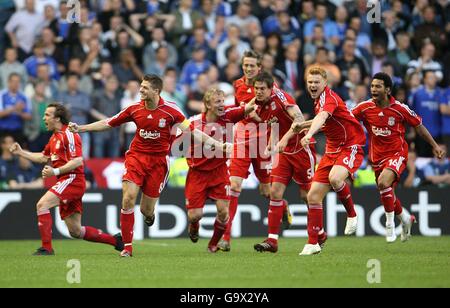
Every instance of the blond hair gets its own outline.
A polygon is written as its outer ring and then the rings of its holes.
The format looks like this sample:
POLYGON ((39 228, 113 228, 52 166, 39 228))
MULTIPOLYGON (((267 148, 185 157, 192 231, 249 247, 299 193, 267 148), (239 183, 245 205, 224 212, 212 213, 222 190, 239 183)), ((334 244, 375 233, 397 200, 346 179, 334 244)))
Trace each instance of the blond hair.
POLYGON ((324 80, 327 80, 327 72, 322 68, 318 66, 313 66, 307 71, 307 75, 306 76, 310 75, 308 74, 314 75, 318 75, 322 76, 323 79, 324 77, 324 80))
POLYGON ((203 97, 203 101, 206 112, 208 109, 208 105, 211 101, 214 96, 216 95, 220 95, 225 96, 225 95, 224 91, 214 87, 207 90, 203 97))

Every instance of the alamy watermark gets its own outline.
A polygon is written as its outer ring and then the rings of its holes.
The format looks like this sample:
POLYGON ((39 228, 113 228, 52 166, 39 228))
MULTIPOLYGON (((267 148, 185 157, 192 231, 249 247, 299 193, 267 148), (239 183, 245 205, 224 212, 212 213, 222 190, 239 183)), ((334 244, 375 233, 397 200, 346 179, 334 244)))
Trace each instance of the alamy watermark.
POLYGON ((77 259, 71 259, 67 261, 67 265, 66 266, 69 270, 66 275, 66 279, 67 283, 72 284, 80 284, 81 282, 81 264, 79 260, 77 259))
POLYGON ((81 23, 81 4, 79 0, 68 0, 66 5, 69 10, 66 17, 66 21, 69 23, 81 23))
POLYGON ((369 270, 366 277, 368 283, 371 284, 380 284, 381 282, 381 264, 380 260, 376 259, 369 259, 366 266, 369 270))
POLYGON ((368 9, 366 17, 367 21, 371 24, 376 23, 381 23, 381 5, 383 0, 368 0, 367 3, 367 9, 368 9))

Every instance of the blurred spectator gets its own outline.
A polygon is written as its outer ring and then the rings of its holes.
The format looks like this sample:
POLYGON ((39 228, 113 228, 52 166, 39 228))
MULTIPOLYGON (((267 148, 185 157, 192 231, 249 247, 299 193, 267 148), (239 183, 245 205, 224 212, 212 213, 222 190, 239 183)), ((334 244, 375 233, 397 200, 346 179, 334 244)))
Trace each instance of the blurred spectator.
POLYGON ((443 77, 442 66, 436 61, 434 61, 435 51, 435 46, 430 42, 426 42, 421 49, 420 57, 415 60, 411 60, 408 64, 407 74, 410 74, 414 72, 420 73, 422 75, 423 71, 428 70, 434 71, 439 82, 443 77))
POLYGON ((372 57, 369 58, 369 74, 372 75, 382 71, 382 64, 386 61, 388 60, 387 55, 387 50, 384 42, 380 40, 379 40, 372 42, 372 57))
MULTIPOLYGON (((441 121, 440 104, 444 102, 444 98, 442 94, 441 89, 437 88, 437 81, 436 74, 432 71, 424 71, 424 85, 417 90, 413 96, 412 107, 422 118, 423 125, 428 129, 433 138, 439 142, 441 141, 441 121)), ((416 137, 416 150, 419 157, 433 157, 431 146, 420 137, 416 137)))
POLYGON ((388 60, 389 61, 384 61, 382 64, 381 71, 387 74, 391 77, 393 84, 394 89, 397 87, 401 86, 403 83, 402 77, 396 76, 395 72, 395 68, 393 63, 388 60))
POLYGON ((445 29, 443 24, 438 24, 436 21, 435 7, 431 6, 426 6, 423 10, 423 22, 414 29, 414 44, 417 50, 422 46, 425 40, 430 41, 436 48, 436 55, 441 56, 443 51, 447 46, 445 29))
POLYGON ((1 151, 0 162, 0 189, 8 189, 8 182, 10 177, 13 173, 16 165, 17 165, 17 161, 15 157, 14 157, 9 150, 12 145, 14 144, 15 140, 11 135, 4 135, 0 137, 0 147, 1 151))
POLYGON ((267 47, 266 52, 270 54, 274 57, 276 65, 276 66, 281 64, 284 60, 284 57, 282 45, 281 38, 279 34, 275 32, 272 33, 267 36, 267 47))
POLYGON ((113 69, 114 73, 117 77, 122 88, 125 88, 129 80, 136 79, 143 79, 144 74, 137 64, 136 59, 133 53, 130 49, 123 49, 120 53, 120 62, 113 65, 113 69))
POLYGON ((240 56, 241 57, 246 50, 250 49, 250 45, 245 41, 241 40, 240 36, 241 31, 239 27, 233 24, 229 24, 227 27, 227 39, 218 45, 216 53, 217 60, 217 64, 219 68, 223 68, 227 62, 226 53, 227 48, 234 45, 237 49, 240 56))
POLYGON ((25 94, 20 91, 21 87, 21 77, 15 73, 9 75, 7 88, 2 90, 0 93, 0 136, 10 134, 18 143, 23 143, 25 140, 23 132, 24 122, 32 119, 31 108, 31 104, 25 94))
MULTIPOLYGON (((79 89, 83 92, 89 94, 92 92, 93 88, 93 84, 91 76, 86 74, 82 74, 81 71, 81 67, 82 63, 81 59, 77 58, 71 58, 69 61, 67 71, 69 73, 74 73, 80 76, 79 85, 79 89)), ((63 76, 62 76, 59 82, 59 91, 62 92, 67 91, 67 76, 65 75, 63 76)))
POLYGON ((188 100, 186 107, 186 111, 187 117, 192 117, 190 116, 196 115, 204 111, 204 107, 203 98, 206 92, 210 87, 210 83, 206 72, 203 72, 197 75, 196 87, 195 90, 191 91, 188 100))
POLYGON ((442 134, 443 142, 448 150, 449 148, 450 150, 450 86, 448 86, 443 94, 443 99, 440 106, 440 111, 442 115, 442 134))
POLYGON ((241 29, 241 36, 244 38, 249 38, 250 36, 249 29, 251 24, 255 24, 258 30, 261 31, 261 26, 259 20, 255 16, 251 14, 251 7, 250 3, 245 2, 241 1, 238 6, 235 14, 227 18, 226 19, 226 26, 233 24, 241 29))
POLYGON ((345 81, 348 77, 348 72, 350 68, 356 65, 359 69, 362 75, 363 81, 368 75, 364 63, 360 58, 355 55, 356 44, 354 40, 346 39, 343 44, 343 53, 342 57, 337 60, 335 64, 339 67, 342 76, 341 83, 345 81))
MULTIPOLYGON (((119 89, 119 84, 118 79, 114 76, 110 76, 106 81, 104 89, 97 90, 92 97, 92 106, 91 115, 97 120, 102 120, 113 116, 120 112, 121 108, 121 96, 119 89)), ((120 151, 120 142, 119 138, 120 136, 118 127, 110 130, 93 134, 92 138, 95 145, 93 149, 93 157, 100 158, 105 157, 114 158, 119 157, 120 151)))
POLYGON ((30 78, 37 78, 37 69, 40 64, 46 64, 48 67, 48 73, 52 80, 59 80, 60 77, 58 69, 58 65, 54 59, 46 55, 44 50, 45 44, 41 41, 37 41, 33 48, 33 55, 29 57, 25 60, 24 65, 30 78))
POLYGON ((156 50, 161 46, 165 46, 168 50, 169 56, 168 61, 168 65, 175 67, 177 64, 178 58, 178 54, 175 47, 170 43, 166 41, 164 29, 160 27, 155 27, 152 32, 152 42, 145 46, 143 55, 143 59, 144 71, 147 72, 149 71, 149 68, 156 59, 156 50))
POLYGON ((305 42, 310 42, 313 37, 314 26, 317 24, 321 24, 323 28, 324 34, 326 39, 331 41, 335 46, 339 45, 339 35, 336 23, 327 17, 327 8, 326 4, 318 1, 315 5, 315 18, 306 22, 304 26, 303 33, 305 42))
POLYGON ((276 18, 271 26, 266 20, 265 24, 266 28, 264 32, 266 35, 274 32, 279 33, 281 38, 282 44, 285 47, 290 44, 294 42, 299 45, 301 44, 301 31, 300 26, 297 20, 289 15, 288 11, 283 10, 276 12, 275 16, 276 18))
POLYGON ((171 67, 169 63, 169 52, 167 47, 165 46, 160 46, 156 51, 156 55, 155 59, 150 65, 147 69, 146 74, 154 74, 160 76, 162 76, 167 68, 171 67))
POLYGON ((0 90, 6 87, 8 83, 8 79, 11 73, 15 73, 19 75, 21 79, 25 84, 28 78, 25 66, 17 60, 17 50, 14 48, 6 48, 5 53, 5 60, 0 66, 0 90))
POLYGON ((32 84, 33 90, 33 94, 31 97, 31 109, 32 119, 25 122, 24 132, 29 142, 29 147, 30 151, 35 152, 39 152, 43 150, 49 139, 52 134, 51 132, 48 132, 44 121, 43 120, 46 108, 54 100, 47 94, 47 85, 45 81, 38 80, 32 84))
MULTIPOLYGON (((5 0, 0 2, 0 29, 5 29, 5 27, 8 21, 15 11, 15 4, 13 0, 5 0)), ((0 60, 4 59, 4 54, 6 43, 6 31, 0 31, 0 60)), ((0 71, 1 73, 1 68, 0 71)))
MULTIPOLYGON (((330 41, 325 38, 322 26, 319 24, 315 24, 313 31, 313 35, 311 40, 305 44, 303 52, 303 60, 306 65, 312 63, 317 52, 317 48, 321 47, 326 48, 329 52, 334 54, 335 47, 330 41)), ((333 59, 336 56, 332 55, 333 59)))
POLYGON ((197 88, 197 79, 198 75, 204 72, 209 68, 212 63, 209 60, 205 59, 206 55, 206 51, 201 47, 199 47, 193 50, 192 59, 186 62, 183 67, 180 77, 180 81, 184 88, 185 93, 187 94, 193 91, 197 88))
POLYGON ((396 36, 396 47, 394 50, 390 50, 388 54, 390 58, 395 60, 399 65, 400 71, 403 76, 406 73, 409 62, 416 58, 416 55, 410 43, 410 35, 406 32, 398 32, 396 36))
POLYGON ((211 87, 215 87, 223 91, 224 93, 224 97, 225 105, 228 106, 234 106, 235 102, 234 94, 234 90, 233 86, 229 83, 225 82, 221 82, 219 79, 220 75, 217 66, 213 65, 211 65, 207 71, 208 79, 211 85, 211 87))
MULTIPOLYGON (((67 77, 67 91, 61 92, 59 96, 58 101, 62 104, 67 108, 71 115, 71 121, 83 125, 89 123, 89 117, 92 111, 92 104, 89 96, 85 93, 79 90, 79 76, 74 73, 69 73, 67 77)), ((90 133, 84 133, 80 135, 82 140, 83 156, 86 159, 90 157, 90 133)))
POLYGON ((345 101, 345 103, 348 109, 351 110, 355 107, 360 103, 367 100, 368 98, 368 89, 366 85, 362 84, 357 84, 353 88, 349 90, 349 99, 345 101))
POLYGON ((342 86, 335 89, 337 93, 341 96, 341 98, 345 101, 351 98, 350 95, 350 91, 353 91, 356 87, 358 85, 362 83, 363 83, 362 76, 361 72, 358 66, 355 65, 348 70, 348 77, 344 82, 342 86))
POLYGON ((330 61, 328 51, 325 47, 318 47, 316 53, 315 62, 307 66, 305 70, 305 75, 312 66, 318 66, 322 68, 327 72, 327 76, 329 84, 332 88, 340 83, 341 79, 341 73, 339 68, 335 64, 330 61))
POLYGON ((121 50, 126 49, 130 49, 133 53, 137 60, 142 58, 141 48, 144 44, 144 40, 142 36, 127 25, 121 25, 120 30, 116 32, 114 41, 113 39, 104 44, 107 49, 108 47, 111 57, 114 62, 118 62, 120 58, 120 54, 121 50))
POLYGON ((400 181, 405 188, 410 188, 419 186, 421 182, 421 179, 419 175, 419 171, 416 165, 417 155, 413 148, 412 150, 410 147, 408 154, 408 159, 405 171, 401 174, 401 178, 400 181))
POLYGON ((353 29, 354 30, 356 35, 356 40, 355 40, 357 48, 361 48, 365 49, 369 51, 371 50, 371 40, 369 36, 370 35, 365 32, 361 31, 361 20, 360 16, 351 16, 349 24, 349 28, 353 29))
POLYGON ((301 89, 303 84, 303 75, 304 75, 302 62, 300 58, 300 52, 295 43, 286 47, 284 55, 285 59, 281 66, 278 67, 283 72, 286 77, 284 85, 284 90, 294 97, 295 99, 299 97, 301 93, 301 89))
POLYGON ((336 8, 335 15, 335 20, 338 32, 339 42, 340 40, 339 46, 345 37, 345 33, 347 28, 347 24, 348 12, 345 6, 339 6, 336 8))
POLYGON ((206 53, 206 58, 211 61, 215 61, 216 57, 215 51, 211 48, 207 40, 207 35, 206 31, 203 27, 199 27, 194 29, 192 37, 189 40, 187 44, 183 49, 183 61, 192 57, 192 52, 195 48, 199 48, 200 47, 205 49, 206 53))
POLYGON ((44 182, 41 176, 41 169, 30 161, 22 157, 18 157, 17 162, 13 171, 8 179, 8 185, 9 189, 40 189, 44 188, 44 182))
POLYGON ((379 23, 374 23, 373 33, 373 37, 375 37, 380 40, 383 41, 389 52, 395 50, 397 47, 397 42, 395 37, 398 30, 399 30, 399 26, 396 22, 396 13, 390 10, 389 10, 382 13, 383 22, 378 24, 379 23))
POLYGON ((192 35, 193 29, 198 26, 202 26, 203 24, 202 16, 199 11, 193 9, 193 5, 192 0, 179 0, 179 8, 174 12, 175 18, 175 23, 171 32, 171 36, 172 34, 174 39, 173 42, 177 48, 182 47, 187 41, 190 35, 192 35))
POLYGON ((44 27, 50 29, 54 35, 55 39, 58 37, 59 31, 57 15, 56 9, 58 8, 58 3, 55 7, 51 5, 46 5, 44 9, 44 19, 45 19, 44 23, 44 27))
MULTIPOLYGON (((122 110, 133 104, 140 103, 140 82, 136 80, 129 80, 120 103, 120 107, 122 110)), ((134 137, 136 130, 136 126, 134 122, 128 122, 121 126, 123 137, 123 141, 124 149, 127 150, 129 149, 131 142, 134 137)))
POLYGON ((267 44, 266 39, 263 35, 259 35, 255 37, 254 38, 251 43, 251 49, 257 53, 261 55, 264 53, 267 47, 267 44))
POLYGON ((186 109, 187 97, 184 92, 178 90, 177 87, 177 82, 176 77, 170 74, 165 74, 163 78, 163 88, 161 92, 161 97, 167 101, 176 103, 176 105, 181 108, 186 115, 186 109))
MULTIPOLYGON (((262 56, 261 63, 262 70, 263 70, 270 73, 274 78, 278 86, 279 87, 285 89, 286 85, 285 84, 290 82, 287 77, 285 73, 279 68, 278 69, 275 65, 275 61, 274 56, 268 53, 264 53, 262 56)), ((291 91, 293 91, 292 89, 291 87, 291 91)))
POLYGON ((301 25, 304 27, 304 24, 308 21, 313 19, 314 17, 315 12, 314 7, 314 1, 310 0, 303 0, 305 1, 301 1, 301 11, 298 17, 299 20, 301 25))
POLYGON ((58 83, 54 80, 50 78, 49 66, 43 62, 42 64, 38 64, 37 69, 37 75, 33 82, 29 83, 25 86, 24 92, 27 97, 30 98, 34 96, 34 92, 35 90, 34 85, 36 81, 44 82, 45 86, 45 94, 48 98, 52 100, 56 100, 58 96, 58 83))
MULTIPOLYGON (((437 185, 440 187, 449 186, 450 184, 450 162, 449 157, 445 156, 440 159, 435 158, 428 164, 424 168, 423 172, 425 181, 426 181, 432 184, 437 185)), ((446 146, 442 145, 445 150, 447 150, 446 146)))
POLYGON ((19 60, 23 61, 31 53, 36 37, 41 31, 41 30, 44 25, 44 18, 43 14, 37 13, 35 10, 35 0, 25 0, 25 8, 14 13, 9 20, 4 29, 7 33, 14 48, 18 49, 18 54, 19 60))
POLYGON ((49 28, 47 27, 42 30, 41 38, 44 51, 44 54, 55 61, 57 65, 58 72, 65 72, 65 62, 64 49, 59 45, 55 43, 56 40, 54 32, 49 28))

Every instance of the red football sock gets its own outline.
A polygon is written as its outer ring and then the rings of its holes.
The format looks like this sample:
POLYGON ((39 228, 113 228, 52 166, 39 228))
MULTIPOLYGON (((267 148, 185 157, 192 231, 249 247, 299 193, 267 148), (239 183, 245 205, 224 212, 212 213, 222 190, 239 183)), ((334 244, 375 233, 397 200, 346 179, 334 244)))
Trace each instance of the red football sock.
POLYGON ((337 194, 339 199, 345 207, 347 214, 348 217, 354 217, 357 215, 356 214, 352 197, 349 185, 345 182, 344 182, 343 186, 338 189, 334 189, 337 194))
POLYGON ((269 234, 278 235, 280 230, 280 226, 283 215, 284 207, 285 205, 283 200, 277 200, 271 199, 268 214, 268 221, 269 229, 268 227, 269 234))
POLYGON ((307 226, 308 224, 307 230, 308 228, 308 243, 311 244, 317 244, 318 242, 319 233, 323 228, 323 208, 321 204, 310 204, 308 208, 308 219, 307 226))
POLYGON ((233 190, 231 190, 231 197, 229 207, 229 218, 228 222, 227 227, 223 235, 223 239, 226 241, 230 241, 231 237, 231 233, 232 223, 234 218, 237 211, 238 201, 240 194, 240 192, 233 190))
POLYGON ((122 209, 120 218, 121 230, 123 241, 125 246, 125 250, 132 252, 132 245, 134 230, 134 209, 126 210, 122 209))
POLYGON ((94 242, 103 243, 108 244, 114 246, 116 245, 116 239, 111 235, 105 233, 104 234, 102 230, 98 229, 88 226, 83 226, 82 229, 80 238, 87 241, 94 242))
POLYGON ((401 215, 403 211, 403 209, 400 201, 396 196, 395 198, 394 205, 394 209, 395 215, 401 215))
POLYGON ((393 212, 395 207, 394 203, 394 199, 395 197, 393 191, 391 187, 388 188, 380 191, 381 200, 386 212, 388 213, 393 212))
POLYGON ((37 213, 38 219, 38 226, 41 237, 42 243, 42 247, 49 251, 53 250, 52 249, 52 217, 49 210, 44 210, 46 211, 40 211, 37 213))
POLYGON ((208 245, 209 246, 216 246, 224 233, 226 229, 228 224, 228 219, 227 221, 223 223, 221 222, 216 218, 214 225, 214 230, 213 235, 208 245))

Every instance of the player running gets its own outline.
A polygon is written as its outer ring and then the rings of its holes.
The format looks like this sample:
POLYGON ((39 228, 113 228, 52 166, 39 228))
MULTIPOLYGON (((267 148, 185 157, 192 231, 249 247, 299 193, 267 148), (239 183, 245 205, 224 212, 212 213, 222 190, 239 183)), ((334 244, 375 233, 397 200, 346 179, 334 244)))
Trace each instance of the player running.
MULTIPOLYGON (((245 119, 237 124, 235 128, 235 136, 233 154, 230 167, 231 196, 229 210, 230 217, 228 225, 222 240, 219 243, 219 249, 226 251, 230 250, 231 231, 232 223, 236 213, 238 205, 238 200, 242 190, 242 182, 248 177, 250 165, 252 165, 256 176, 260 182, 259 187, 260 194, 268 198, 270 197, 270 170, 271 166, 270 156, 260 152, 259 149, 260 137, 266 138, 267 132, 263 125, 259 125, 261 121, 258 117, 253 116, 245 119)), ((255 93, 253 85, 254 80, 261 70, 261 56, 254 51, 250 50, 245 52, 242 58, 242 69, 245 76, 235 81, 234 85, 236 105, 239 106, 250 101, 255 97, 255 93)), ((283 201, 285 212, 285 218, 288 226, 291 219, 287 206, 287 202, 283 201)))
MULTIPOLYGON (((208 252, 215 253, 218 249, 217 245, 226 229, 229 217, 228 211, 230 196, 230 187, 229 172, 227 164, 228 159, 223 153, 221 149, 211 151, 211 153, 204 153, 202 144, 193 142, 191 145, 189 154, 187 160, 189 167, 187 178, 185 191, 186 195, 186 206, 188 213, 189 226, 188 228, 191 241, 195 243, 199 240, 199 222, 203 215, 203 209, 206 199, 211 199, 216 201, 217 211, 217 216, 214 225, 214 230, 213 235, 208 245, 208 252)), ((222 142, 226 141, 224 137, 231 136, 233 124, 243 119, 247 115, 256 109, 254 102, 242 106, 225 109, 224 96, 224 92, 215 88, 211 88, 205 94, 203 100, 206 112, 193 117, 190 120, 194 127, 222 142)))
POLYGON ((81 225, 81 218, 83 210, 82 203, 82 198, 85 192, 86 186, 83 164, 81 139, 78 134, 70 132, 68 128, 69 116, 65 107, 59 104, 49 104, 45 111, 43 119, 48 131, 54 132, 42 153, 34 153, 23 150, 18 143, 14 143, 10 149, 12 153, 36 163, 47 164, 50 160, 51 166, 47 165, 42 169, 42 178, 57 177, 57 183, 41 197, 37 204, 38 226, 42 241, 42 247, 38 248, 34 255, 41 256, 55 255, 52 245, 52 228, 53 220, 49 210, 59 205, 60 216, 67 226, 70 234, 74 238, 82 239, 88 241, 108 244, 114 246, 116 250, 121 251, 124 247, 120 233, 114 236, 107 234, 96 228, 81 225))
POLYGON ((307 88, 309 93, 314 100, 316 117, 309 123, 297 124, 294 128, 297 132, 310 125, 309 130, 300 142, 306 147, 310 144, 313 136, 322 128, 327 139, 325 154, 321 160, 314 176, 312 185, 307 197, 308 201, 308 241, 300 255, 310 255, 320 253, 319 238, 327 237, 323 229, 323 199, 332 186, 347 212, 347 222, 344 233, 348 235, 355 233, 357 225, 357 218, 349 185, 344 181, 350 176, 357 171, 363 160, 364 154, 362 148, 365 144, 365 135, 362 127, 345 105, 341 98, 327 86, 327 74, 322 68, 314 67, 307 72, 307 88))
POLYGON ((284 207, 283 196, 288 185, 292 179, 299 185, 301 198, 307 203, 307 194, 310 188, 315 167, 316 159, 314 146, 311 144, 304 148, 301 145, 301 140, 302 134, 295 134, 291 129, 291 125, 304 122, 303 114, 292 97, 282 90, 274 86, 274 79, 269 73, 263 72, 256 77, 254 81, 254 86, 256 97, 251 101, 255 101, 258 107, 257 114, 263 122, 271 125, 269 142, 267 151, 271 152, 272 148, 271 144, 279 141, 275 147, 276 155, 274 159, 271 175, 270 205, 268 212, 268 238, 262 242, 254 245, 254 249, 260 252, 266 251, 275 253, 278 249, 278 239, 284 207), (280 141, 279 136, 284 136, 280 141))
POLYGON ((372 99, 358 104, 352 111, 355 117, 364 124, 369 135, 369 160, 375 172, 377 184, 386 217, 386 241, 392 244, 396 239, 394 216, 395 214, 402 224, 401 241, 406 242, 411 237, 411 226, 416 220, 415 216, 406 214, 403 210, 400 201, 396 196, 394 191, 402 173, 405 169, 408 158, 408 145, 405 139, 405 124, 412 126, 421 137, 432 146, 434 155, 439 158, 443 157, 445 153, 439 146, 422 123, 422 119, 412 110, 408 106, 397 101, 391 94, 393 84, 389 75, 380 72, 374 75, 371 84, 371 93, 372 99))
POLYGON ((135 136, 125 156, 125 169, 123 177, 123 195, 120 222, 125 249, 119 254, 123 257, 131 257, 134 222, 134 205, 140 189, 143 193, 140 204, 140 211, 144 215, 146 224, 150 227, 154 222, 155 216, 154 212, 156 204, 168 178, 169 172, 169 152, 178 128, 184 131, 191 130, 196 140, 207 141, 217 148, 230 151, 223 143, 215 140, 195 129, 175 104, 164 100, 160 96, 163 85, 162 79, 155 75, 145 75, 141 84, 140 91, 141 101, 126 108, 116 115, 110 118, 85 125, 69 124, 70 129, 75 132, 104 131, 128 122, 134 122, 137 127, 135 136))

